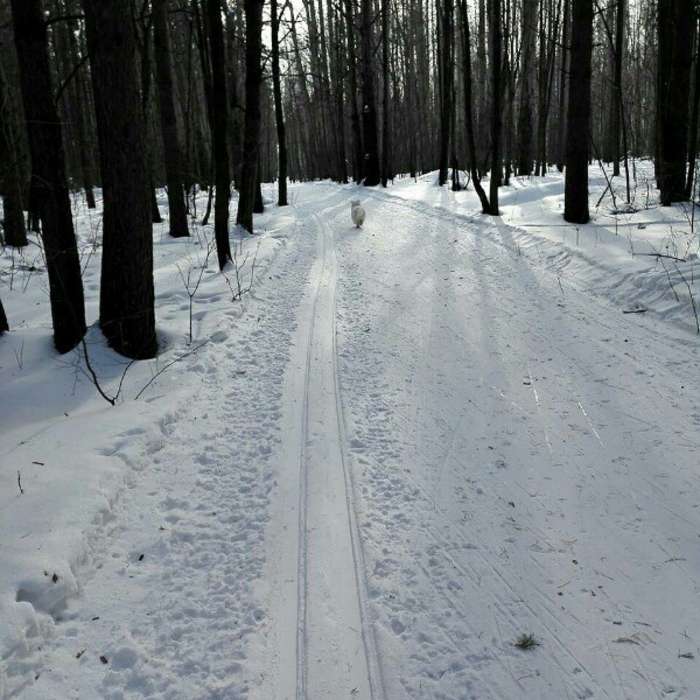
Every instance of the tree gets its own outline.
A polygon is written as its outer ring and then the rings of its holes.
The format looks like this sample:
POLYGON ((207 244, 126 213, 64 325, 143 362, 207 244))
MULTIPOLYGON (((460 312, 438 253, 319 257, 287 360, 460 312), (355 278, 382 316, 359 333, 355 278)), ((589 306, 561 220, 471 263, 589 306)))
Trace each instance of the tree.
POLYGON ((659 0, 657 14, 658 44, 656 105, 657 109, 657 147, 656 176, 662 206, 686 199, 685 183, 688 127, 688 105, 690 74, 692 59, 692 39, 694 10, 692 0, 659 0))
POLYGON ((380 183, 380 170, 377 137, 377 127, 376 104, 374 81, 374 70, 372 61, 373 51, 372 31, 373 23, 373 6, 371 0, 361 0, 362 15, 361 26, 362 68, 362 130, 364 150, 363 159, 363 182, 365 186, 375 186, 380 183))
POLYGON ((287 154, 286 135, 282 102, 280 71, 279 40, 279 29, 281 16, 278 11, 278 5, 277 0, 271 0, 271 61, 274 104, 278 146, 278 206, 287 206, 287 154))
POLYGON ((157 349, 155 325, 151 208, 144 127, 138 85, 135 30, 129 14, 125 13, 122 0, 83 0, 96 115, 104 201, 103 226, 103 248, 100 295, 100 326, 111 347, 121 354, 131 358, 143 359, 155 356, 157 349))
POLYGON ((42 226, 42 238, 49 281, 49 289, 55 348, 62 353, 71 350, 82 340, 86 329, 85 320, 83 287, 66 177, 61 125, 55 106, 47 46, 47 33, 41 0, 11 0, 16 50, 19 60, 21 89, 32 163, 31 189, 33 206, 39 214, 42 226))
POLYGON ((519 147, 518 151, 517 174, 523 176, 532 175, 533 149, 532 145, 533 137, 533 85, 537 13, 538 9, 538 0, 523 0, 521 24, 522 42, 520 74, 520 96, 518 110, 518 137, 519 147))
POLYGON ((171 65, 171 51, 167 11, 168 0, 153 0, 152 7, 154 38, 154 54, 156 67, 160 120, 164 151, 164 158, 168 188, 168 196, 170 235, 174 237, 188 236, 189 232, 184 198, 182 157, 178 134, 171 65))
POLYGON ((9 326, 5 311, 1 299, 0 302, 0 336, 5 332, 9 331, 9 326))
POLYGON ((231 258, 228 227, 230 190, 230 170, 227 139, 228 121, 228 109, 225 70, 223 31, 220 0, 205 0, 207 12, 211 65, 211 112, 212 142, 216 189, 215 212, 215 237, 219 267, 222 271, 231 258))
POLYGON ((565 174, 565 206, 564 217, 567 222, 582 224, 589 222, 588 185, 588 152, 590 140, 591 90, 591 64, 593 25, 593 7, 592 0, 572 0, 570 78, 567 127, 566 165, 565 174))
POLYGON ((489 44, 491 72, 491 169, 489 195, 490 208, 488 213, 495 216, 499 215, 498 190, 500 183, 502 167, 500 147, 502 123, 501 96, 501 66, 502 54, 501 41, 502 37, 501 20, 501 0, 489 0, 489 44))
POLYGON ((245 104, 244 144, 243 163, 239 193, 239 202, 236 222, 252 234, 253 231, 253 214, 255 203, 262 115, 261 108, 262 66, 261 62, 262 50, 262 14, 263 4, 262 0, 245 0, 244 5, 246 20, 246 53, 245 104))
POLYGON ((389 179, 393 178, 391 163, 391 113, 390 90, 390 73, 389 60, 390 48, 389 25, 390 5, 388 0, 382 0, 381 4, 382 22, 382 78, 383 94, 382 105, 383 109, 382 116, 382 186, 386 187, 389 179))
POLYGON ((22 247, 28 245, 26 230, 22 207, 22 191, 20 158, 16 144, 15 121, 15 106, 10 97, 4 75, 4 67, 0 64, 0 163, 0 189, 3 199, 3 235, 5 244, 14 247, 22 247))
POLYGON ((477 165, 477 154, 474 131, 474 121, 472 109, 472 84, 471 48, 470 29, 467 4, 467 0, 458 0, 462 33, 462 59, 463 63, 462 70, 464 86, 464 105, 469 167, 472 180, 482 206, 482 213, 491 214, 491 205, 480 181, 481 180, 477 165))
POLYGON ((448 178, 448 164, 451 129, 453 115, 454 67, 453 57, 454 49, 454 11, 453 0, 442 0, 440 30, 438 37, 439 56, 440 112, 439 149, 439 185, 444 185, 448 178))

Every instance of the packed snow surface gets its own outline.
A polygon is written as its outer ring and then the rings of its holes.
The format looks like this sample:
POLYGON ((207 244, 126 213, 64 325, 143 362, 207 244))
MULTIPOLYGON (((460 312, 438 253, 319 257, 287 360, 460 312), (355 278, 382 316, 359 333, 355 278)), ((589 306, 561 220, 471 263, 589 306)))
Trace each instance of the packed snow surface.
MULTIPOLYGON (((474 193, 438 188, 433 175, 399 181, 384 191, 314 182, 291 187, 291 207, 268 206, 252 238, 234 230, 241 294, 233 265, 223 278, 207 250, 212 228, 194 225, 191 240, 167 238, 167 223, 154 228, 159 357, 130 366, 106 347, 96 326, 88 332, 87 352, 107 395, 118 396, 114 407, 100 398, 87 373, 82 349, 60 357, 52 351, 45 271, 37 242, 21 255, 4 250, 0 291, 13 331, 0 339, 0 698, 333 700, 669 698, 700 698, 700 358, 695 316, 697 241, 691 209, 660 209, 647 195, 641 163, 631 209, 624 212, 619 178, 613 205, 600 171, 592 170, 591 225, 563 225, 561 175, 516 180, 502 191, 502 217, 482 217, 474 193), (348 203, 359 197, 367 215, 362 229, 353 228, 348 203)), ((100 257, 99 217, 75 200, 89 322, 97 319, 100 257)))

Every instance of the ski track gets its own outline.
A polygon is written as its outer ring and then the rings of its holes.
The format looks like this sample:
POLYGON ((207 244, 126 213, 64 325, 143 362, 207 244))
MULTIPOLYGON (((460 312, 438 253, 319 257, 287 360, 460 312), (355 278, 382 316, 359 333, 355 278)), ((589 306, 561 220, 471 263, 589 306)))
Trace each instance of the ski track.
POLYGON ((89 535, 91 554, 77 573, 82 592, 55 621, 53 638, 9 668, 10 697, 298 700, 424 700, 568 700, 697 697, 700 670, 679 652, 699 654, 698 624, 700 505, 697 468, 700 382, 688 369, 698 365, 697 343, 641 316, 627 318, 514 253, 511 228, 479 216, 465 217, 379 192, 315 184, 293 187, 295 224, 245 314, 225 316, 212 348, 189 359, 185 371, 201 374, 201 390, 165 414, 159 425, 131 430, 103 452, 120 456, 129 467, 130 478, 109 519, 89 535), (362 231, 351 228, 348 201, 356 191, 365 197, 367 219, 362 231), (540 646, 523 652, 512 644, 521 633, 534 633, 540 646))

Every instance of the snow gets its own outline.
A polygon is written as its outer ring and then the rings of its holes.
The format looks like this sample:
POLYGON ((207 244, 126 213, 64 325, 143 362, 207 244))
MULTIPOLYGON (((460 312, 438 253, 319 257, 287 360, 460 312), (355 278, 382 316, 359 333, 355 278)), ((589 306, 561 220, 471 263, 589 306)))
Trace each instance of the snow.
MULTIPOLYGON (((435 175, 399 180, 385 191, 313 182, 290 187, 292 207, 268 206, 253 237, 236 238, 246 287, 257 250, 253 288, 237 301, 211 258, 193 302, 193 339, 188 338, 189 300, 179 272, 198 274, 212 228, 197 226, 192 240, 168 239, 166 223, 153 228, 160 358, 129 367, 115 407, 102 400, 85 374, 81 353, 58 356, 52 351, 46 285, 42 262, 37 245, 12 267, 11 250, 2 255, 2 298, 13 330, 0 343, 0 698, 372 698, 692 698, 700 685, 698 457, 698 343, 688 286, 696 292, 697 240, 681 207, 662 209, 644 202, 649 165, 640 163, 636 212, 612 217, 608 195, 595 210, 606 181, 592 168, 592 224, 576 228, 562 223, 563 183, 560 174, 521 180, 502 190, 502 218, 483 217, 472 189, 455 193, 435 185, 435 175), (367 214, 363 230, 352 227, 349 201, 359 197, 367 214), (524 651, 513 644, 523 634, 533 634, 538 646, 524 651), (633 254, 660 251, 685 262, 633 254), (175 361, 135 398, 158 370, 175 361)), ((96 321, 100 262, 99 212, 88 212, 77 197, 74 204, 82 254, 89 323, 96 321)), ((115 395, 126 366, 92 327, 87 338, 90 358, 109 395, 115 395)))

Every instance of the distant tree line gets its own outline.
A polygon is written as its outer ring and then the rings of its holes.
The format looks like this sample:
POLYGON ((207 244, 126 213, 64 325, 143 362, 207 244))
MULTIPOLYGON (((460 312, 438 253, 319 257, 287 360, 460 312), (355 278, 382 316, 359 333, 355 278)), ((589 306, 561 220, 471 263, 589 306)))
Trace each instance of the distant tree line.
MULTIPOLYGON (((231 188, 238 191, 236 222, 252 234, 254 214, 263 210, 260 182, 277 180, 278 205, 287 205, 287 180, 330 179, 385 186, 398 172, 412 176, 437 169, 440 184, 463 189, 466 173, 486 214, 498 215, 498 190, 514 176, 543 176, 553 168, 565 172, 565 220, 576 223, 588 222, 588 164, 597 161, 610 169, 610 177, 624 177, 629 200, 634 158, 653 157, 660 200, 664 206, 694 196, 700 87, 698 13, 691 0, 279 0, 0 0, 0 188, 5 246, 26 246, 28 230, 40 232, 47 267, 56 348, 63 353, 81 341, 85 331, 83 291, 69 194, 81 189, 88 207, 95 207, 95 187, 101 187, 104 207, 99 325, 111 346, 130 358, 152 357, 157 351, 152 266, 152 223, 162 220, 154 191, 166 186, 170 236, 189 236, 190 217, 213 218, 219 267, 230 261, 229 230, 231 188), (206 211, 197 212, 195 194, 208 192, 206 211)), ((8 326, 0 303, 0 333, 8 326)))

